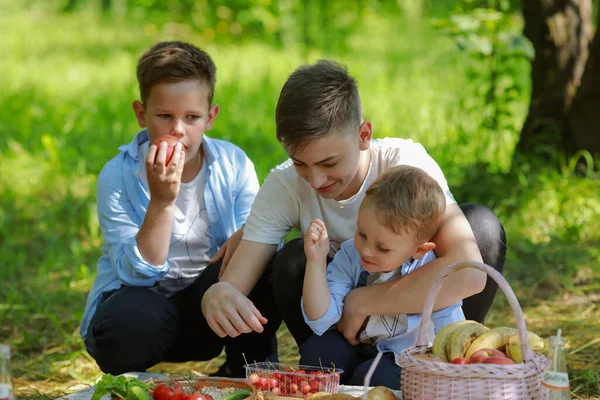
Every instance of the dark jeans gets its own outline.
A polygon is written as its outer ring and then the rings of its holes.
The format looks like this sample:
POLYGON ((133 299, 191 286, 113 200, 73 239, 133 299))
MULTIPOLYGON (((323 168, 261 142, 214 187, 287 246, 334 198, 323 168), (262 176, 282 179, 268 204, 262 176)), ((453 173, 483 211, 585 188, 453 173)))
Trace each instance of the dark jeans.
MULTIPOLYGON (((304 343, 300 349, 301 358, 299 364, 317 366, 321 365, 325 368, 335 367, 344 371, 340 377, 340 384, 358 385, 362 386, 366 375, 377 353, 377 349, 373 346, 361 344, 353 346, 336 330, 329 330, 321 336, 313 335, 304 343)), ((395 357, 393 353, 384 353, 375 369, 370 381, 370 386, 385 386, 399 391, 401 369, 394 361, 395 357)))
POLYGON ((169 298, 150 288, 126 286, 108 294, 98 307, 91 321, 85 343, 88 352, 92 355, 103 372, 115 375, 130 371, 143 371, 160 362, 204 361, 217 357, 225 346, 227 366, 237 375, 243 376, 244 354, 248 362, 265 361, 272 352, 276 332, 281 322, 281 318, 276 307, 271 289, 269 270, 263 275, 249 296, 268 321, 262 333, 243 334, 235 338, 226 337, 222 338, 215 334, 206 321, 201 311, 201 301, 204 294, 210 286, 218 281, 219 264, 210 265, 190 286, 169 298))
MULTIPOLYGON (((301 311, 300 305, 306 262, 302 239, 296 239, 287 243, 276 255, 271 264, 274 296, 279 309, 290 332, 300 347, 313 333, 304 321, 301 311)), ((464 204, 460 207, 470 224, 473 231, 484 262, 502 273, 504 268, 506 252, 506 238, 504 230, 496 215, 486 206, 472 204, 464 204)), ((463 310, 466 318, 484 323, 486 315, 493 302, 497 289, 497 284, 489 278, 483 291, 463 300, 463 310)))

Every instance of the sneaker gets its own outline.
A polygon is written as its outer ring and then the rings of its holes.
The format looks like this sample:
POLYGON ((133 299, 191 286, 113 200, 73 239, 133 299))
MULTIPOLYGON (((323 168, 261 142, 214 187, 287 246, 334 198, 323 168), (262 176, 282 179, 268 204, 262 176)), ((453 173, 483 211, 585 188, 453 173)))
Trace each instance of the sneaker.
POLYGON ((236 378, 246 378, 246 373, 244 367, 231 369, 225 361, 216 372, 209 374, 209 376, 217 377, 236 378))

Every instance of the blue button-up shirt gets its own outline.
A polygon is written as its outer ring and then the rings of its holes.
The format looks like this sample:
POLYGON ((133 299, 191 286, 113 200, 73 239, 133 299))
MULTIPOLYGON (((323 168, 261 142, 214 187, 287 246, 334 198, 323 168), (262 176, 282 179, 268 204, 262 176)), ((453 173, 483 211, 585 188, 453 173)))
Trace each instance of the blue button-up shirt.
MULTIPOLYGON (((146 130, 141 130, 130 144, 119 147, 120 153, 108 162, 101 171, 97 183, 97 202, 99 223, 103 237, 102 254, 97 263, 97 274, 88 298, 83 318, 80 327, 81 336, 85 338, 90 321, 94 314, 102 294, 119 288, 124 285, 151 287, 168 273, 170 269, 168 258, 163 265, 154 266, 146 262, 141 255, 137 245, 136 237, 144 219, 150 199, 150 193, 146 183, 140 177, 141 168, 145 168, 145 161, 138 151, 139 146, 149 140, 146 130)), ((211 257, 230 236, 244 224, 259 186, 253 163, 240 148, 229 142, 210 138, 205 135, 203 141, 205 182, 204 195, 210 227, 210 236, 212 240, 210 253, 211 257)))

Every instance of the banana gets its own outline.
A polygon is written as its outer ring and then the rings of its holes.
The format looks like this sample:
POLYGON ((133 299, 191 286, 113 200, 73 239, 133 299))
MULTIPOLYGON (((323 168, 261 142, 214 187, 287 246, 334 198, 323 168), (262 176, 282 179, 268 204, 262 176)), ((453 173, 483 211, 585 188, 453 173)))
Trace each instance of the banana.
POLYGON ((451 334, 457 327, 468 322, 476 322, 474 321, 456 321, 458 322, 451 323, 445 326, 437 332, 436 337, 435 335, 432 351, 432 353, 440 357, 445 361, 448 362, 446 351, 446 347, 451 334))
POLYGON ((471 344, 477 337, 485 332, 489 331, 489 328, 475 321, 468 321, 468 322, 457 327, 451 334, 448 342, 446 346, 446 354, 449 361, 451 361, 458 357, 465 357, 465 354, 471 344))
MULTIPOLYGON (((507 343, 505 351, 508 357, 512 359, 516 363, 523 363, 520 341, 518 334, 515 334, 509 338, 507 343)), ((532 332, 528 331, 527 334, 528 340, 534 352, 540 352, 544 347, 544 341, 539 336, 532 332)))
POLYGON ((503 350, 507 343, 510 337, 518 333, 517 329, 505 327, 495 327, 477 337, 469 347, 464 358, 470 359, 471 355, 477 351, 484 348, 499 349, 503 350))

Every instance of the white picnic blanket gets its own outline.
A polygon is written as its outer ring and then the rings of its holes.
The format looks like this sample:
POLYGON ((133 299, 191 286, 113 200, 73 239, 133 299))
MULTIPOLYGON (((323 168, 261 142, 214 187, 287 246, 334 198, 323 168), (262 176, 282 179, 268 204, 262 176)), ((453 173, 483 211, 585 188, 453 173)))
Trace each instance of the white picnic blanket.
MULTIPOLYGON (((90 400, 95 390, 95 386, 90 386, 90 387, 59 398, 62 400, 90 400)), ((122 375, 129 377, 134 377, 140 380, 155 379, 164 379, 168 377, 164 374, 150 373, 130 372, 122 375)), ((363 395, 364 391, 364 387, 358 386, 340 385, 338 388, 338 393, 344 393, 357 397, 363 395)), ((399 400, 401 400, 401 392, 392 390, 399 400)), ((110 396, 106 395, 101 400, 110 400, 110 396)))

